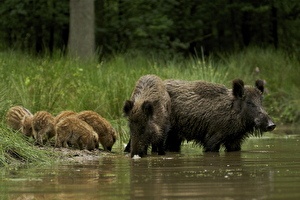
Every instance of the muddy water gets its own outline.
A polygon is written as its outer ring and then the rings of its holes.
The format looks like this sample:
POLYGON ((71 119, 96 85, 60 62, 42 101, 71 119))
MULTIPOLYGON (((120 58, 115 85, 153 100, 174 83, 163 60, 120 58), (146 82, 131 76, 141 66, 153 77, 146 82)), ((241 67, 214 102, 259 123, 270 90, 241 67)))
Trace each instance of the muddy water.
POLYGON ((0 199, 104 199, 300 199, 300 135, 268 134, 261 138, 250 138, 243 144, 241 152, 202 153, 201 148, 185 144, 180 154, 170 153, 164 156, 149 156, 145 158, 132 160, 120 152, 100 158, 95 161, 88 161, 83 164, 59 165, 44 167, 32 166, 16 170, 12 169, 1 172, 0 191, 0 199))

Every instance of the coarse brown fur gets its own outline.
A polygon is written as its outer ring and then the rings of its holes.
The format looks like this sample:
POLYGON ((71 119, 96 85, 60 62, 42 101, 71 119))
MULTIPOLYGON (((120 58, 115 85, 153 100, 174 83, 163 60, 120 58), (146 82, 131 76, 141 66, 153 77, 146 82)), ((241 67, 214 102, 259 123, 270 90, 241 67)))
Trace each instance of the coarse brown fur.
POLYGON ((137 82, 134 90, 131 96, 131 99, 126 101, 123 108, 123 112, 128 119, 130 131, 130 140, 125 150, 126 151, 130 150, 132 156, 137 155, 142 156, 147 154, 148 145, 152 145, 152 153, 157 151, 159 155, 165 154, 164 145, 170 122, 169 121, 169 117, 171 109, 170 97, 166 90, 165 86, 163 82, 158 76, 154 75, 145 75, 140 78, 137 82))
POLYGON ((62 111, 57 115, 55 117, 55 124, 56 124, 62 120, 63 119, 70 116, 74 116, 78 114, 77 113, 73 111, 69 110, 64 110, 66 111, 62 111))
POLYGON ((22 126, 21 128, 21 132, 25 135, 29 137, 33 137, 33 132, 32 125, 33 115, 29 115, 31 116, 24 116, 21 122, 22 126))
POLYGON ((84 121, 91 126, 98 135, 99 141, 105 150, 111 151, 112 147, 114 144, 116 140, 117 135, 115 130, 109 122, 104 118, 97 113, 93 111, 83 111, 79 113, 78 113, 77 117, 82 120, 84 121))
POLYGON ((35 113, 32 119, 32 124, 33 136, 36 141, 37 144, 42 145, 43 145, 49 140, 53 137, 55 136, 54 123, 54 119, 53 115, 46 111, 39 111, 35 113))
POLYGON ((10 108, 9 108, 8 112, 7 110, 6 119, 7 125, 12 129, 16 131, 21 131, 22 133, 22 120, 26 117, 31 117, 33 116, 31 112, 27 109, 22 106, 14 106, 10 108))
POLYGON ((225 146, 227 151, 236 151, 240 150, 242 141, 249 136, 259 132, 271 131, 276 127, 262 106, 262 95, 264 86, 261 80, 256 81, 256 87, 244 86, 244 82, 239 79, 233 80, 233 89, 228 89, 222 85, 201 81, 193 81, 165 80, 167 90, 170 95, 172 104, 171 127, 166 144, 169 151, 179 151, 181 142, 184 140, 190 141, 192 140, 203 146, 205 151, 219 151, 220 146, 225 146))
POLYGON ((55 147, 68 147, 68 143, 74 147, 81 149, 94 150, 96 147, 98 143, 98 134, 94 131, 92 127, 85 122, 81 120, 76 116, 70 116, 63 119, 55 125, 56 136, 56 140, 55 147))

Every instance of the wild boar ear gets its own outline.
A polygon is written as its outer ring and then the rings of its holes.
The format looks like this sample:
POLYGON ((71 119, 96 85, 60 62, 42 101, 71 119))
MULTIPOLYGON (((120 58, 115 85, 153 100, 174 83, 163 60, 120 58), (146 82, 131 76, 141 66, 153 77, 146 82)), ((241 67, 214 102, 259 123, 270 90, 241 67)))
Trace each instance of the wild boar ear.
POLYGON ((142 108, 143 112, 147 115, 145 116, 151 117, 153 114, 154 110, 153 103, 149 101, 145 101, 142 105, 142 108))
POLYGON ((259 89, 263 94, 264 92, 264 81, 262 80, 256 80, 255 85, 257 89, 259 89))
POLYGON ((239 98, 244 98, 244 82, 240 79, 236 79, 234 80, 233 81, 233 90, 232 90, 234 97, 239 98))
POLYGON ((126 100, 123 107, 123 114, 124 112, 125 116, 128 116, 130 111, 132 110, 134 103, 134 102, 130 100, 126 100))

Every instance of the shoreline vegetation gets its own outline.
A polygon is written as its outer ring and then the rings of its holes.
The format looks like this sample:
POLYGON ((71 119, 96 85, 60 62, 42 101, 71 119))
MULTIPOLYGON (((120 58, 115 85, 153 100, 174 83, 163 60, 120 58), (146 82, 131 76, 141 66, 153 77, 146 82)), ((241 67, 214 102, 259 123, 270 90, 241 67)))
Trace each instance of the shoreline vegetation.
POLYGON ((34 146, 31 141, 9 129, 5 122, 5 116, 8 109, 15 105, 21 105, 27 108, 33 113, 40 110, 45 110, 55 115, 64 110, 72 110, 78 112, 84 110, 94 110, 109 121, 118 132, 118 139, 113 148, 122 148, 129 138, 126 120, 123 116, 122 109, 124 101, 129 98, 135 84, 139 77, 146 74, 155 74, 165 79, 202 80, 223 84, 231 89, 231 81, 236 78, 242 78, 247 85, 253 85, 256 79, 263 79, 266 83, 266 93, 264 97, 264 106, 279 127, 294 127, 300 120, 300 82, 299 78, 300 70, 300 59, 295 55, 286 54, 282 51, 269 48, 265 49, 254 47, 250 47, 245 50, 228 55, 222 54, 213 55, 208 58, 184 58, 172 56, 161 56, 153 54, 146 55, 134 52, 115 55, 100 61, 93 60, 87 61, 82 61, 65 57, 58 54, 51 56, 37 57, 12 51, 0 51, 0 113, 1 117, 0 130, 0 167, 31 163, 51 163, 63 154, 34 146))

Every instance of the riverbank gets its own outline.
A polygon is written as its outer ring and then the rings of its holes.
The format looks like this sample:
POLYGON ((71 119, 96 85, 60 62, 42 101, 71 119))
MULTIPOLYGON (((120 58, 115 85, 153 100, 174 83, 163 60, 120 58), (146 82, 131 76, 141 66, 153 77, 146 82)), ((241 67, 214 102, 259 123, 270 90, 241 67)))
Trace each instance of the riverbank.
POLYGON ((55 148, 47 146, 48 147, 39 147, 40 150, 45 151, 51 151, 57 155, 59 162, 66 163, 80 163, 82 164, 89 161, 96 161, 100 159, 102 157, 107 157, 112 156, 116 153, 110 152, 109 152, 99 149, 91 150, 93 151, 75 149, 67 148, 55 148))
POLYGON ((95 161, 102 157, 106 156, 110 156, 116 154, 116 151, 119 152, 120 147, 118 143, 114 146, 114 152, 108 152, 101 149, 96 149, 92 151, 75 149, 71 148, 54 148, 54 139, 49 143, 43 146, 34 145, 33 139, 24 137, 20 132, 16 132, 9 129, 5 127, 5 124, 1 124, 2 128, 0 131, 0 167, 21 166, 25 164, 34 163, 38 163, 44 165, 48 165, 54 163, 83 163, 89 161, 95 161))
MULTIPOLYGON (((6 136, 7 140, 9 138, 14 142, 10 142, 10 146, 3 147, 5 143, 3 139, 3 134, 0 134, 1 140, 2 142, 0 146, 2 150, 2 156, 0 166, 5 167, 19 166, 36 163, 40 165, 65 164, 82 164, 93 161, 97 161, 105 157, 114 157, 119 155, 123 155, 124 157, 128 157, 129 155, 124 153, 123 150, 126 141, 118 141, 113 147, 112 152, 108 152, 101 149, 96 149, 92 151, 75 149, 69 148, 54 148, 53 145, 38 146, 34 145, 32 139, 30 141, 19 134, 20 133, 13 132, 8 133, 13 135, 9 136, 11 137, 6 136)), ((294 126, 282 125, 277 127, 273 132, 265 134, 261 137, 273 138, 282 137, 299 134, 299 126, 294 126)), ((195 148, 194 144, 190 143, 185 143, 184 146, 190 146, 191 148, 195 148)), ((198 149, 202 147, 196 147, 198 149)), ((7 131, 10 132, 9 128, 7 131)))

